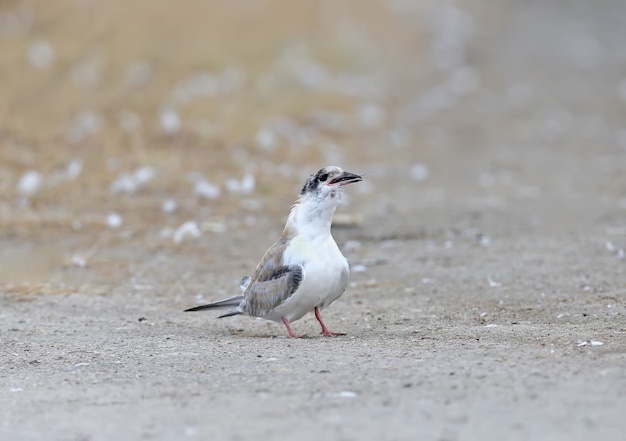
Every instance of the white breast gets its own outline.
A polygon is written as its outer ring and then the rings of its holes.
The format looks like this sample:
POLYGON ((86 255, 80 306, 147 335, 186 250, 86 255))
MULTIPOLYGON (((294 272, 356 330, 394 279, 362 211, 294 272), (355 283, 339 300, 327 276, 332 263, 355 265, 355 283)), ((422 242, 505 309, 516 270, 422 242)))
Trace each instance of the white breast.
POLYGON ((283 265, 301 265, 304 269, 304 277, 299 287, 291 297, 276 309, 266 318, 278 321, 285 317, 291 322, 299 319, 317 307, 324 308, 341 296, 346 288, 345 284, 349 267, 347 261, 340 251, 332 236, 330 234, 320 236, 312 240, 296 236, 285 250, 283 261, 283 265))

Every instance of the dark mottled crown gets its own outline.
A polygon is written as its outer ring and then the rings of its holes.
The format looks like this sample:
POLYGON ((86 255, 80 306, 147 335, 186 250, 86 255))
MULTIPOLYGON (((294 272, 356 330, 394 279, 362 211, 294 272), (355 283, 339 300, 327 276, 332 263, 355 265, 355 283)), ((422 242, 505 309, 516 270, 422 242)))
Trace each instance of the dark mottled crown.
POLYGON ((300 194, 303 195, 307 193, 311 193, 315 192, 321 183, 325 182, 329 179, 341 173, 343 171, 338 167, 331 166, 323 168, 316 173, 312 174, 303 187, 300 194))

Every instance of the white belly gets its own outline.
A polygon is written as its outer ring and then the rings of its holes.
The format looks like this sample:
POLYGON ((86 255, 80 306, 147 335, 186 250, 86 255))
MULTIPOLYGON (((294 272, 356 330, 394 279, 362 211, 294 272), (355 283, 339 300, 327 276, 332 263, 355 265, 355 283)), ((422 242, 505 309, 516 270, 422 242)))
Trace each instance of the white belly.
POLYGON ((294 294, 265 318, 276 321, 281 321, 284 316, 291 322, 299 319, 309 312, 313 311, 315 307, 324 308, 341 296, 345 290, 349 268, 347 261, 338 248, 331 235, 313 242, 294 239, 285 252, 283 265, 302 265, 304 269, 304 277, 298 288, 294 294))

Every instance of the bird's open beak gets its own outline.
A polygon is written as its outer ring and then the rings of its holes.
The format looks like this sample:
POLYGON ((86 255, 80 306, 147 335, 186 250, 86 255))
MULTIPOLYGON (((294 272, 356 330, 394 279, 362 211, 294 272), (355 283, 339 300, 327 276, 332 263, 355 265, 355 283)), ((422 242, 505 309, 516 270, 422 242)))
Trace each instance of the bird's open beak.
POLYGON ((334 179, 333 179, 328 183, 331 185, 338 184, 343 186, 352 183, 362 181, 362 177, 359 175, 344 171, 343 173, 334 179))

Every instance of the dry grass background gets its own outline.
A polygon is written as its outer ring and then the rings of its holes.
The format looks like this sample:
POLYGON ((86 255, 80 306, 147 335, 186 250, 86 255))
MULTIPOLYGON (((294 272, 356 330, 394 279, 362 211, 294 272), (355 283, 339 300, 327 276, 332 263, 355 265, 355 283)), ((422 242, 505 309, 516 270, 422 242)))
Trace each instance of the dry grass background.
POLYGON ((5 2, 1 9, 2 37, 0 43, 0 222, 3 242, 1 279, 14 289, 37 291, 45 281, 49 292, 55 290, 59 280, 69 281, 63 270, 75 252, 90 256, 107 244, 133 242, 145 247, 171 245, 171 241, 145 240, 144 233, 151 228, 174 228, 190 219, 223 223, 225 219, 244 218, 251 213, 240 205, 244 196, 230 195, 210 201, 194 195, 188 173, 202 173, 211 183, 223 187, 225 180, 251 174, 256 178, 255 196, 276 196, 263 200, 263 213, 279 218, 305 176, 319 166, 338 161, 361 165, 385 160, 388 153, 383 141, 371 140, 373 130, 353 116, 365 105, 394 99, 388 83, 394 78, 414 82, 413 73, 432 70, 418 61, 428 49, 422 31, 410 23, 397 27, 402 14, 377 1, 329 2, 300 2, 268 1, 246 2, 192 1, 182 4, 172 1, 103 2, 70 0, 54 2, 29 1, 5 2), (138 191, 115 193, 110 188, 117 178, 149 166, 156 177, 138 191), (286 136, 274 135, 275 142, 263 149, 254 138, 261 129, 282 120, 286 136), (20 178, 34 170, 39 180, 34 191, 20 191, 20 178), (122 215, 124 232, 110 231, 106 220, 109 213, 122 215), (166 198, 178 201, 178 212, 164 217, 159 207, 166 198), (324 126, 316 123, 315 109, 342 121, 324 126), (175 128, 167 129, 161 120, 176 117, 175 128), (404 71, 419 64, 419 70, 404 71))
MULTIPOLYGON (((385 62, 393 58, 395 30, 390 12, 377 2, 295 2, 272 1, 242 2, 194 1, 182 3, 169 1, 101 2, 71 0, 54 2, 6 2, 2 5, 3 33, 0 43, 0 143, 0 221, 5 242, 2 277, 7 282, 50 280, 50 272, 71 256, 71 249, 97 249, 105 244, 134 238, 107 232, 106 213, 115 212, 123 216, 124 229, 143 231, 159 213, 162 200, 172 198, 179 202, 180 210, 163 221, 163 226, 174 226, 190 219, 243 216, 237 195, 209 201, 194 196, 187 173, 197 171, 219 186, 230 177, 239 178, 246 173, 255 174, 257 193, 283 196, 277 206, 265 205, 266 212, 277 214, 293 199, 294 188, 313 167, 325 163, 323 144, 331 138, 320 130, 298 147, 279 139, 271 150, 258 148, 254 140, 258 129, 278 118, 290 118, 293 126, 308 124, 312 107, 341 112, 353 112, 362 98, 301 86, 286 66, 290 51, 317 58, 331 74, 347 71, 355 74, 384 71, 385 62), (112 194, 111 185, 121 175, 149 165, 158 176, 136 195, 112 194), (37 171, 42 183, 32 194, 19 194, 19 179, 29 171, 37 171), (28 54, 42 43, 53 50, 52 60, 42 68, 34 65, 28 54), (342 30, 342 22, 356 24, 374 40, 354 38, 342 30), (165 129, 159 118, 166 112, 174 112, 181 124, 173 130, 165 129), (64 172, 71 165, 82 167, 77 177, 68 178, 64 172), (185 96, 184 85, 197 88, 185 96), (280 165, 280 184, 275 186, 280 165)), ((331 134, 333 142, 358 143, 358 131, 331 134)), ((364 163, 373 152, 359 151, 364 163)))
POLYGON ((396 1, 187 1, 119 1, 62 0, 3 2, 0 6, 0 210, 3 281, 50 281, 50 272, 33 268, 60 269, 77 250, 90 255, 105 243, 134 241, 142 247, 171 245, 171 241, 153 239, 162 228, 175 228, 188 220, 244 228, 246 216, 281 218, 303 178, 323 164, 340 163, 358 171, 375 170, 376 193, 367 185, 356 191, 373 215, 414 215, 415 207, 401 199, 414 196, 426 220, 433 208, 485 209, 518 207, 523 216, 539 205, 549 211, 557 229, 574 217, 592 222, 608 206, 605 218, 618 219, 623 206, 624 182, 618 165, 626 138, 621 122, 624 115, 619 69, 623 65, 618 26, 621 9, 607 1, 594 8, 577 1, 564 14, 557 1, 531 7, 515 0, 494 5, 479 1, 455 3, 396 1), (154 176, 135 191, 111 191, 115 181, 144 167, 154 176), (211 201, 194 194, 192 181, 201 175, 222 189, 222 196, 211 201), (253 194, 234 194, 224 190, 228 179, 240 179, 247 174, 256 178, 253 194), (39 180, 34 191, 20 189, 20 179, 33 170, 39 180), (166 199, 176 199, 179 210, 164 216, 160 206, 166 199), (121 215, 123 231, 106 226, 109 213, 121 215), (428 173, 411 180, 411 165, 428 173), (593 198, 598 191, 617 199, 593 198), (590 165, 594 172, 576 171, 590 165))

